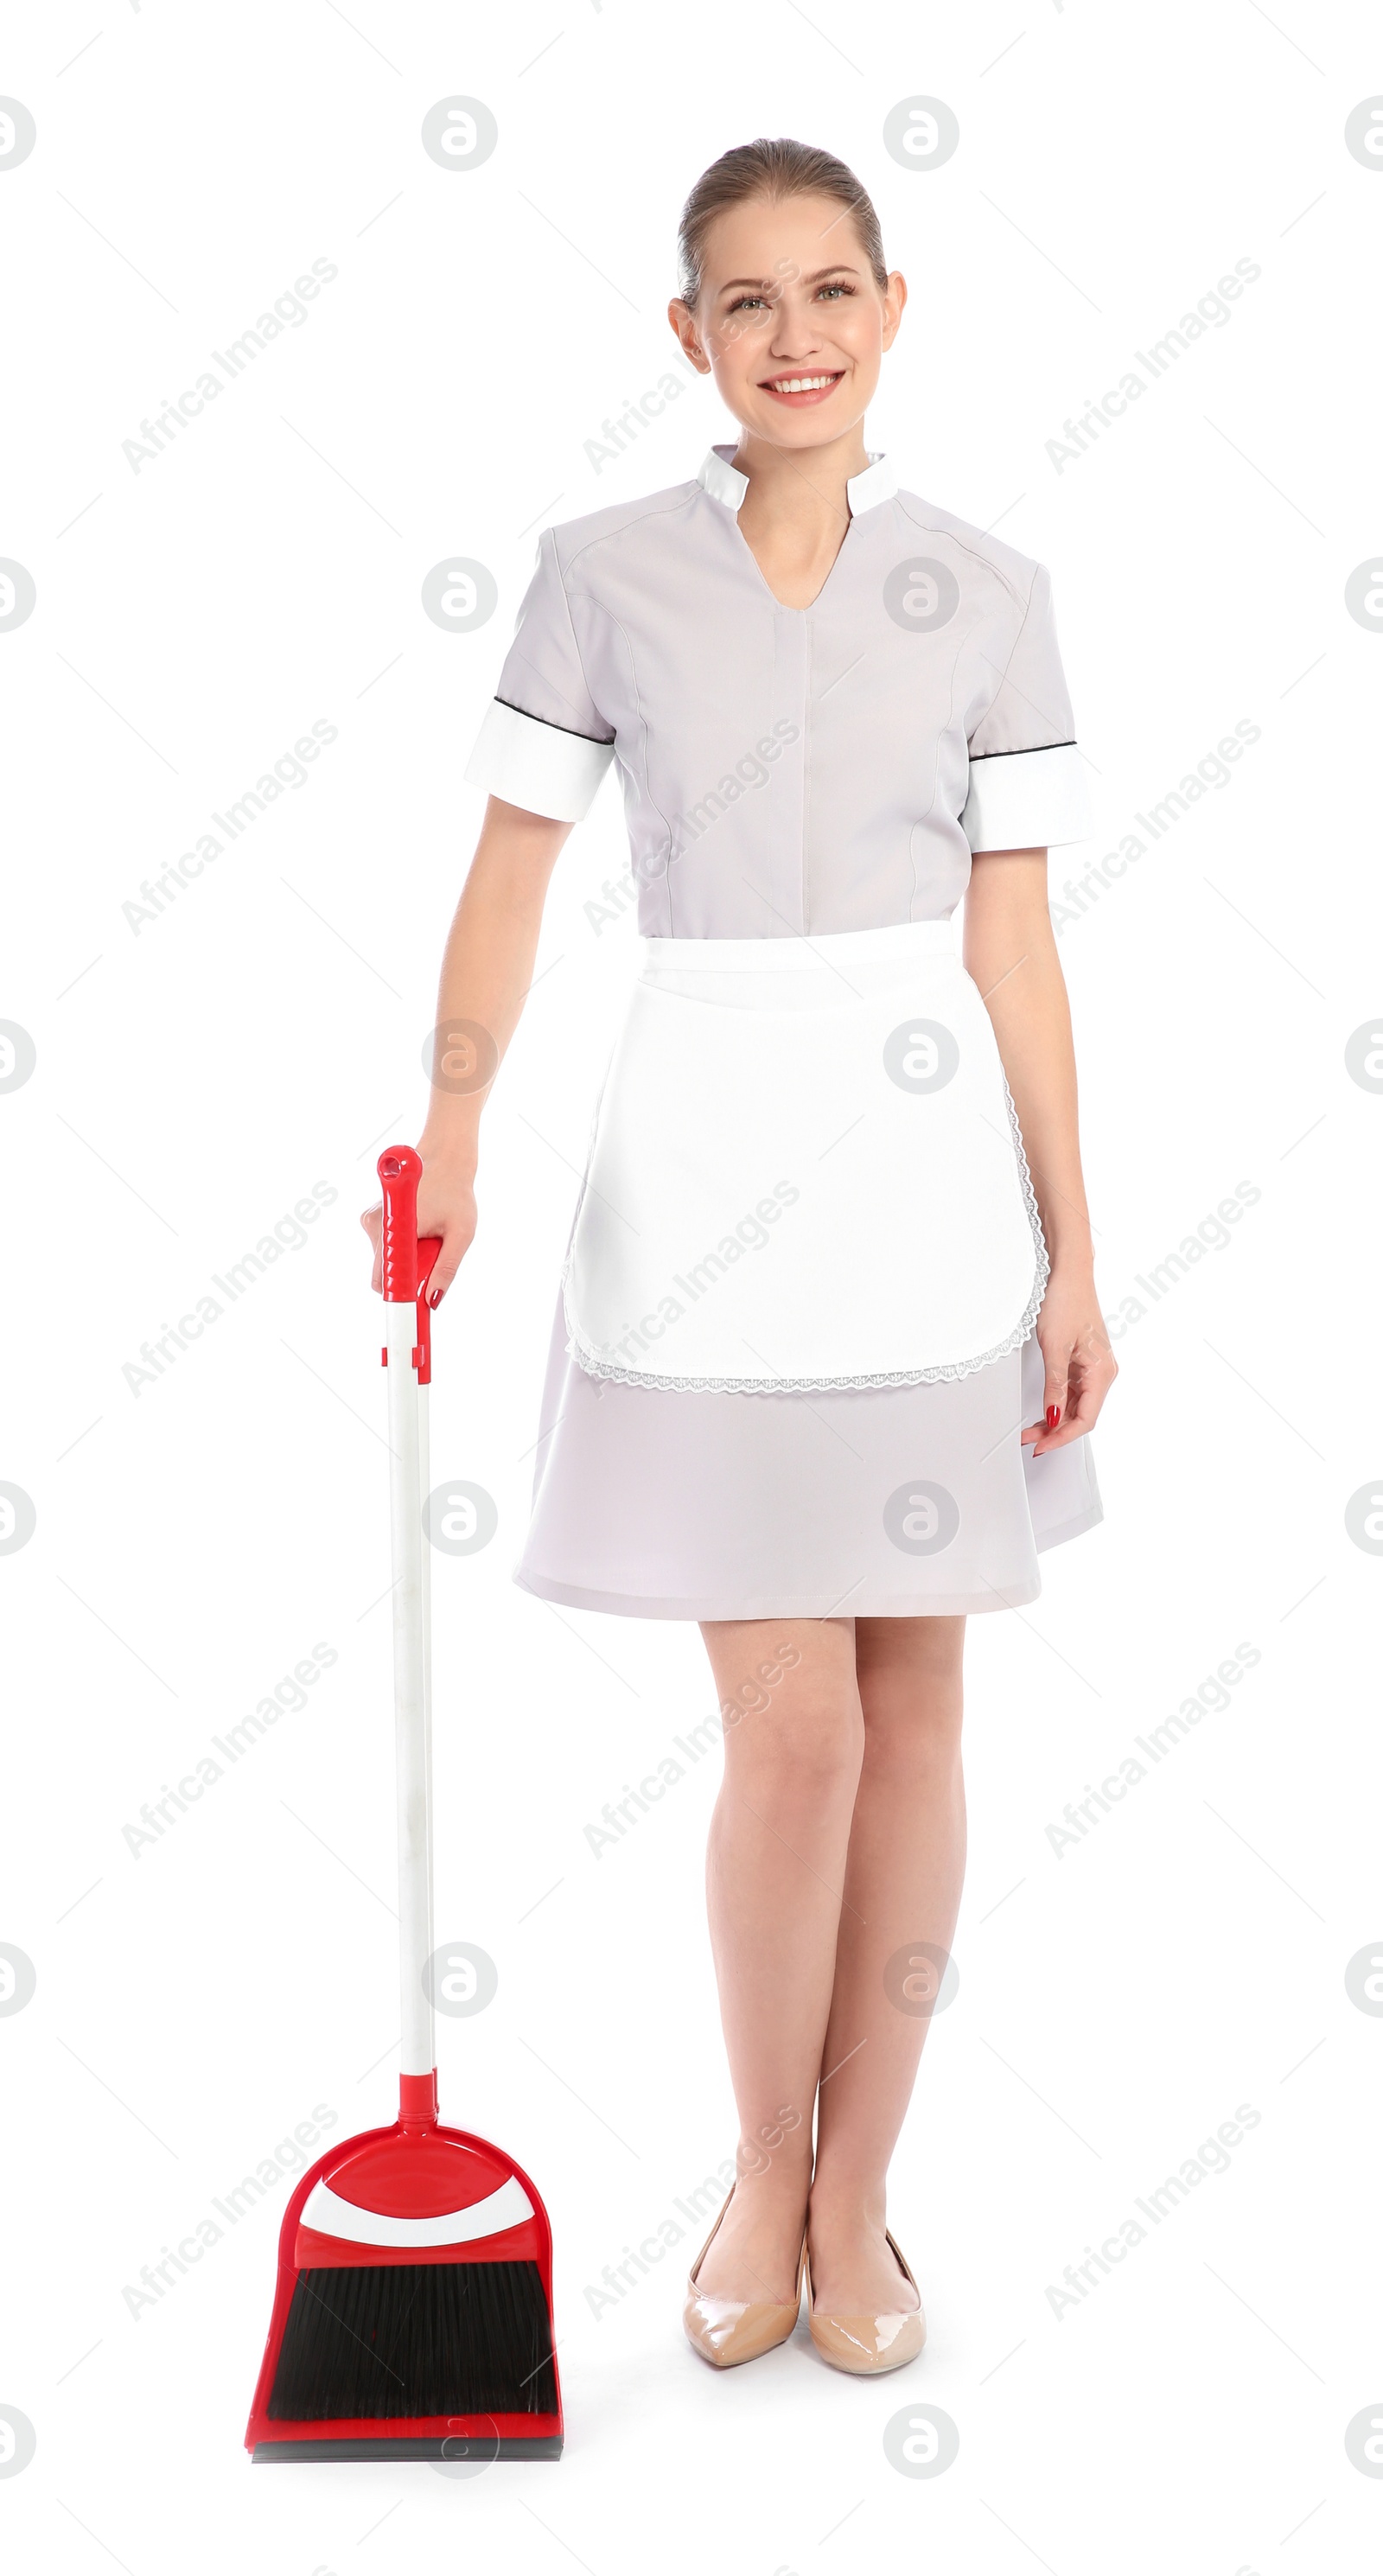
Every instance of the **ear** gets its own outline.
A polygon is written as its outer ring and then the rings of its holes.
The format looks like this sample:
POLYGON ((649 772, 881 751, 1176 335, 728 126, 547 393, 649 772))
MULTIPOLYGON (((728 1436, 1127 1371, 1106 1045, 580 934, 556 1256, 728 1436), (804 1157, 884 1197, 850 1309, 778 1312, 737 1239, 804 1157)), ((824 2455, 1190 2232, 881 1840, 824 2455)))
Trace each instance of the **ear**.
POLYGON ((683 299, 673 298, 668 307, 668 319, 686 357, 696 370, 704 375, 711 373, 711 364, 702 347, 693 315, 683 299))
POLYGON ((897 334, 908 295, 906 282, 900 272, 890 272, 884 294, 884 320, 881 346, 886 351, 890 348, 897 334))

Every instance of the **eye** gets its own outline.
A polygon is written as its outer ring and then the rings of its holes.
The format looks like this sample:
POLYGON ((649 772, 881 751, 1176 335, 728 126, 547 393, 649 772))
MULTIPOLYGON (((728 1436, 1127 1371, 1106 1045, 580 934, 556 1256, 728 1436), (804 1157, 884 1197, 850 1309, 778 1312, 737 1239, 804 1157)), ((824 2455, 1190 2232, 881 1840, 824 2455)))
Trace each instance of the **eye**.
POLYGON ((831 281, 818 291, 825 296, 833 297, 854 295, 856 289, 845 281, 831 281))
POLYGON ((735 299, 727 310, 731 313, 757 305, 762 306, 765 301, 764 297, 745 294, 735 299))

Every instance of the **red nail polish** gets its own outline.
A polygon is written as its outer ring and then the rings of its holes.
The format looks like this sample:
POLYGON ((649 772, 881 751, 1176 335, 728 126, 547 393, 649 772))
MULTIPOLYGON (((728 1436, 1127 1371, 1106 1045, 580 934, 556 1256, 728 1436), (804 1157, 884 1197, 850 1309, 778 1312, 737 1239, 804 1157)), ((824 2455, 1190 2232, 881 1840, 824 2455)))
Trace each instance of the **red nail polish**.
POLYGON ((1046 1410, 1046 1425, 1049 1430, 1054 1430, 1058 1427, 1061 1417, 1060 1407, 1053 1405, 1049 1405, 1046 1410))

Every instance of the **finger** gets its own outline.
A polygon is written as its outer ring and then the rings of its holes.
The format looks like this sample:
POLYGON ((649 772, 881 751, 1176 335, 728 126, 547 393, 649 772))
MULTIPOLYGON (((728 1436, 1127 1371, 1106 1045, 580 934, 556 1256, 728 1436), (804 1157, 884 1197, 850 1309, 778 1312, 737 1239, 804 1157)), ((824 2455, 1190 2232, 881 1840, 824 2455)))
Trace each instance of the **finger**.
POLYGON ((1066 1446, 1087 1435, 1096 1421, 1117 1370, 1111 1353, 1107 1359, 1101 1354, 1087 1361, 1076 1355, 1070 1369, 1068 1399, 1059 1427, 1043 1433, 1043 1455, 1050 1449, 1066 1446))
POLYGON ((444 1232, 442 1246, 429 1277, 426 1301, 435 1312, 457 1274, 474 1233, 454 1223, 444 1232))
POLYGON ((1057 1444, 1061 1425, 1066 1420, 1070 1407, 1069 1385, 1071 1353, 1069 1348, 1063 1352, 1056 1349, 1043 1353, 1045 1368, 1043 1399, 1043 1420, 1034 1427, 1033 1456, 1043 1455, 1050 1446, 1057 1444))
POLYGON ((371 1241, 373 1254, 370 1286, 375 1293, 382 1292, 382 1206, 378 1204, 361 1213, 360 1222, 371 1241))
POLYGON ((1097 1360, 1084 1370, 1068 1410, 1067 1419, 1071 1437, 1081 1437, 1088 1433, 1098 1418, 1118 1370, 1112 1359, 1107 1363, 1097 1360))

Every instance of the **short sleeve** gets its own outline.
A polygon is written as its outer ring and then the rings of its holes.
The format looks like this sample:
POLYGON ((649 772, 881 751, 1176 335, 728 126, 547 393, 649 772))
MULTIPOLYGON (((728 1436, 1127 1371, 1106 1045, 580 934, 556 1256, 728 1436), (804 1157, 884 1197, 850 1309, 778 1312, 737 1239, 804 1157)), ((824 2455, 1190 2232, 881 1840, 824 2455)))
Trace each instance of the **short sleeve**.
POLYGON ((994 697, 969 740, 969 791, 961 822, 973 853, 989 850, 1039 848, 1085 839, 1092 827, 1085 771, 1075 741, 1074 721, 1058 647, 1048 571, 1036 566, 1023 621, 994 697))
POLYGON ((467 782, 527 810, 558 820, 577 821, 585 816, 614 753, 614 732, 591 698, 575 635, 552 528, 540 536, 535 572, 520 606, 514 639, 503 665, 496 695, 483 721, 463 774, 467 782))

